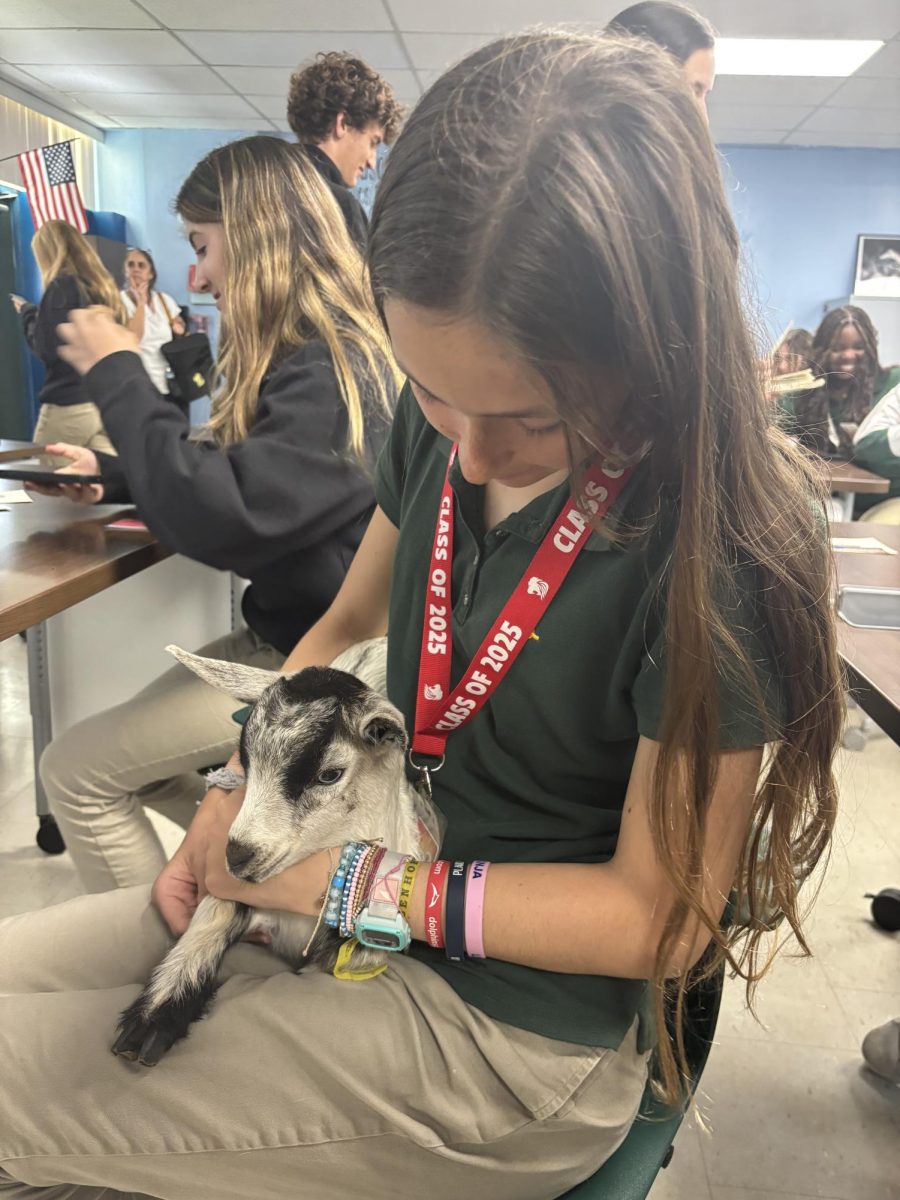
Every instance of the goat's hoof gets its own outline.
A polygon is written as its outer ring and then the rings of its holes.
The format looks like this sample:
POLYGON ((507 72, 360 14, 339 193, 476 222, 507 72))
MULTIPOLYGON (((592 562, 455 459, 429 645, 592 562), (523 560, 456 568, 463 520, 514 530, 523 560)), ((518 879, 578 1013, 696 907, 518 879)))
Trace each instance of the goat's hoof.
POLYGON ((156 1024, 152 1018, 146 1018, 136 1014, 125 1014, 119 1028, 118 1035, 112 1046, 113 1054, 144 1066, 155 1067, 181 1035, 175 1031, 156 1024))

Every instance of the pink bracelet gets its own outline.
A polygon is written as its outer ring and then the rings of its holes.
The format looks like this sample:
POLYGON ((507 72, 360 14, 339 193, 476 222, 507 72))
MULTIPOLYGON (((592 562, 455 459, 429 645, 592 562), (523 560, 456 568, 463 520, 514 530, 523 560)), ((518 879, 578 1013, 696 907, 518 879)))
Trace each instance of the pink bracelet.
POLYGON ((476 860, 471 863, 466 887, 465 902, 465 945, 467 957, 485 958, 483 935, 483 913, 486 878, 490 863, 484 860, 476 860))

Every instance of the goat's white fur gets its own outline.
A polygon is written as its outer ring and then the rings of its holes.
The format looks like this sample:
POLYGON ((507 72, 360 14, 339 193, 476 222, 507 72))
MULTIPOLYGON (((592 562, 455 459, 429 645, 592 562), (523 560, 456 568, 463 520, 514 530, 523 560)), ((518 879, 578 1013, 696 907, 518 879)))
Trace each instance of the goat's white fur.
MULTIPOLYGON (((317 775, 336 765, 344 771, 338 786, 313 780, 301 792, 310 802, 300 811, 284 793, 285 767, 298 747, 321 735, 339 703, 333 696, 291 705, 277 690, 266 698, 268 722, 247 739, 253 746, 245 798, 230 831, 229 846, 249 855, 236 876, 258 882, 323 849, 352 841, 378 841, 404 854, 419 854, 418 800, 402 768, 402 749, 395 745, 372 745, 371 754, 359 752, 369 729, 380 722, 402 731, 402 717, 382 695, 374 695, 362 708, 360 728, 351 730, 356 746, 331 733, 317 775)), ((147 1022, 164 1006, 188 1001, 210 984, 224 949, 237 936, 263 929, 271 936, 273 952, 300 966, 315 923, 310 917, 240 906, 208 896, 200 903, 187 931, 154 972, 149 984, 125 1018, 136 1008, 147 1022)), ((280 673, 194 655, 172 645, 167 648, 178 660, 212 685, 246 702, 256 702, 281 678, 280 673)), ((384 688, 384 638, 350 648, 331 667, 384 688)), ((384 959, 382 953, 356 948, 353 963, 357 970, 384 959)), ((357 711, 353 704, 341 713, 357 711)))

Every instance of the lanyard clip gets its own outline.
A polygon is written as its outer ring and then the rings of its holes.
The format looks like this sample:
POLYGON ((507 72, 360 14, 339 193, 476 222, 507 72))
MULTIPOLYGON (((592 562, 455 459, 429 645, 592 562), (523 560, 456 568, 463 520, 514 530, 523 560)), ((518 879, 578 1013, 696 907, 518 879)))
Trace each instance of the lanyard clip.
POLYGON ((429 803, 433 797, 431 774, 440 770, 445 763, 445 756, 441 754, 435 766, 415 761, 413 749, 408 752, 408 760, 411 766, 419 775, 417 785, 429 803))

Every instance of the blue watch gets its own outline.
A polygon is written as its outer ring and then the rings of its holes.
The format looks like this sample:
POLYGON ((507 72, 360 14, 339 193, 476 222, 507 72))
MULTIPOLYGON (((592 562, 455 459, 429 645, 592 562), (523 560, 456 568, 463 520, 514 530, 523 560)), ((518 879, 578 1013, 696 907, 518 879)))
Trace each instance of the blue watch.
POLYGON ((371 900, 357 916, 354 927, 355 937, 360 944, 372 949, 392 952, 405 950, 412 940, 410 927, 406 919, 397 907, 390 903, 375 900, 371 900))

